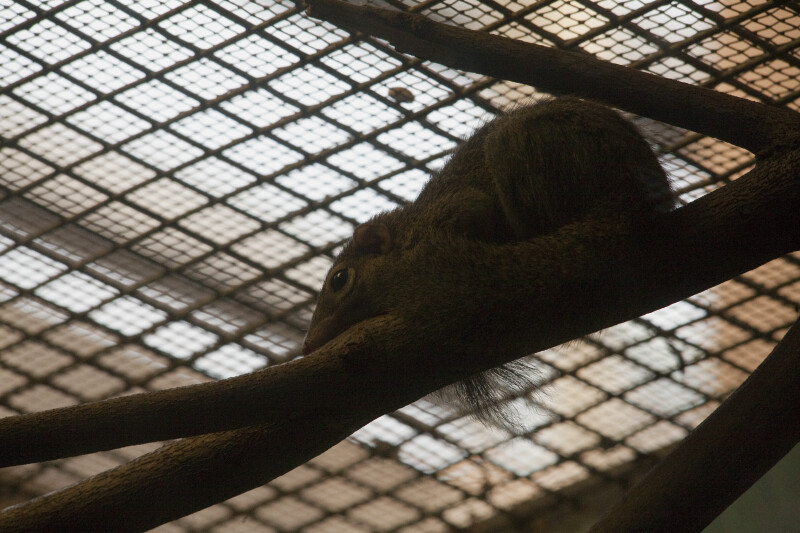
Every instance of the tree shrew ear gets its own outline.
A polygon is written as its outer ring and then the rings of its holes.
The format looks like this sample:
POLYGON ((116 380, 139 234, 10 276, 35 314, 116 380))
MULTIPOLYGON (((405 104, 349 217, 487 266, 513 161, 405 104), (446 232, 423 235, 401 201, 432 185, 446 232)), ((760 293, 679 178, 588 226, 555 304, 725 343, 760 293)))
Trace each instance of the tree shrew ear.
POLYGON ((392 249, 393 245, 392 237, 389 229, 385 224, 377 222, 367 222, 355 228, 353 236, 353 240, 356 250, 361 253, 367 253, 386 254, 392 249))

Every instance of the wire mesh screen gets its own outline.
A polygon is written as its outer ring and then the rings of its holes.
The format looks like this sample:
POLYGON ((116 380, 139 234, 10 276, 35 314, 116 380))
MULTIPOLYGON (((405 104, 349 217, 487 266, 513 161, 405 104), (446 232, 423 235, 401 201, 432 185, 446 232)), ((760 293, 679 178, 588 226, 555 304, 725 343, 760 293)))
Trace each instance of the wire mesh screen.
MULTIPOLYGON (((0 1, 0 417, 234 376, 297 358, 316 294, 332 258, 360 221, 414 199, 429 174, 439 169, 460 139, 499 110, 540 96, 533 88, 458 71, 401 54, 380 40, 351 34, 306 16, 304 8, 286 0, 232 1, 127 0, 0 1)), ((524 414, 521 431, 486 427, 464 415, 423 400, 373 422, 328 452, 265 486, 162 527, 160 531, 446 532, 579 500, 586 488, 628 483, 629 471, 680 441, 749 375, 797 317, 800 300, 800 255, 782 258, 694 297, 601 333, 537 355, 544 388, 531 401, 509 399, 524 414)), ((796 2, 668 1, 387 0, 380 5, 420 12, 436 20, 551 46, 580 50, 612 62, 772 104, 796 107, 800 69, 800 7, 796 2)), ((635 120, 657 149, 681 203, 687 203, 750 169, 752 155, 735 147, 646 119, 635 120)), ((66 486, 156 448, 155 444, 0 470, 1 503, 10 504, 66 486)))

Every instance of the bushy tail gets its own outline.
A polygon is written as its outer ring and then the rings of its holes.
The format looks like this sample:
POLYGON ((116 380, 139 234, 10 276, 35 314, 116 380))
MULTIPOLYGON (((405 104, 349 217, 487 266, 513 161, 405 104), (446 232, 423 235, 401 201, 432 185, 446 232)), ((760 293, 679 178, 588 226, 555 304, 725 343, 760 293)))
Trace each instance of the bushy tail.
POLYGON ((522 427, 524 421, 520 419, 521 414, 509 403, 518 398, 529 398, 531 392, 539 389, 541 375, 537 370, 533 360, 529 358, 524 358, 489 370, 443 388, 433 393, 433 400, 455 408, 459 413, 468 414, 475 417, 486 425, 494 425, 513 431, 522 427))

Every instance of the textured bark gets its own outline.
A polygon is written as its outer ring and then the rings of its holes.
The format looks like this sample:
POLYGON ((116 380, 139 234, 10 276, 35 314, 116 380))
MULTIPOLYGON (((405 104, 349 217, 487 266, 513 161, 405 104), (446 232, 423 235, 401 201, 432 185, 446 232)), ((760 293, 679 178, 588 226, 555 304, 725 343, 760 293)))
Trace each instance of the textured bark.
POLYGON ((287 462, 300 464, 345 437, 348 431, 342 427, 331 429, 331 441, 316 439, 309 446, 307 436, 326 427, 326 421, 313 417, 306 420, 269 426, 258 426, 186 439, 112 470, 101 473, 84 482, 4 511, 0 516, 0 532, 52 531, 84 533, 88 531, 108 532, 143 531, 188 514, 266 483, 284 472, 282 468, 287 462))

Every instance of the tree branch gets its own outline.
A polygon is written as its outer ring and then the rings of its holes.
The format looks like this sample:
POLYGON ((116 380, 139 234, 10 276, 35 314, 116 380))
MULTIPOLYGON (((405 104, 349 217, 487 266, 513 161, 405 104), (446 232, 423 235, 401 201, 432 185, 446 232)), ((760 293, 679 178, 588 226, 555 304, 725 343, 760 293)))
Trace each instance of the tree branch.
MULTIPOLYGON (((609 94, 601 98, 620 107, 680 123, 686 117, 700 120, 730 135, 716 135, 746 145, 783 136, 780 146, 793 143, 800 129, 796 114, 594 60, 583 55, 541 47, 436 23, 411 14, 349 5, 335 0, 311 0, 313 13, 361 29, 366 25, 378 35, 389 36, 409 47, 449 57, 461 67, 479 70, 504 64, 502 72, 493 73, 534 83, 540 78, 548 90, 562 89, 598 98, 594 86, 609 94), (717 105, 725 111, 718 123, 714 121, 717 105)), ((108 449, 131 444, 189 436, 264 423, 278 416, 306 416, 294 410, 297 402, 317 409, 333 408, 332 404, 313 405, 321 387, 340 392, 350 390, 351 385, 340 379, 341 369, 322 369, 317 358, 294 362, 290 368, 283 366, 213 383, 136 395, 0 420, 0 467, 108 449)), ((763 247, 793 250, 793 246, 781 246, 769 232, 759 239, 754 226, 737 225, 727 229, 725 241, 705 239, 709 232, 684 246, 695 263, 671 264, 665 276, 683 276, 686 284, 696 278, 695 289, 679 292, 688 295, 728 278, 716 275, 714 266, 731 261, 754 267, 781 254, 763 247), (726 249, 707 261, 688 249, 695 245, 709 252, 726 242, 737 242, 737 249, 726 249), (755 235, 747 250, 740 239, 746 234, 755 235)), ((784 212, 769 208, 770 199, 756 207, 754 199, 740 198, 741 204, 722 198, 735 190, 714 194, 670 215, 658 231, 670 241, 687 238, 692 223, 703 229, 712 224, 726 225, 745 209, 758 211, 765 221, 784 212)), ((788 182, 751 186, 752 194, 760 194, 774 186, 776 201, 788 201, 798 197, 785 189, 793 187, 787 175, 788 182)), ((664 294, 662 306, 681 298, 664 294)), ((731 265, 731 276, 748 269, 731 265)), ((769 230, 790 238, 785 230, 769 230)), ((685 128, 706 129, 684 123, 685 128)), ((660 271, 664 265, 653 265, 660 271)))
POLYGON ((624 110, 717 138, 744 148, 759 155, 786 142, 788 133, 796 132, 800 123, 798 114, 790 110, 769 106, 602 61, 583 53, 565 51, 436 22, 417 14, 366 6, 359 6, 338 0, 306 0, 311 16, 323 19, 351 31, 358 31, 387 40, 399 51, 454 68, 533 86, 555 94, 570 94, 593 99, 624 110))
POLYGON ((205 435, 177 442, 119 467, 99 474, 81 483, 8 509, 0 513, 0 532, 54 531, 83 533, 87 531, 144 531, 229 498, 265 483, 313 457, 347 436, 350 426, 333 424, 330 419, 318 416, 307 419, 264 426, 254 426, 234 431, 205 435))

